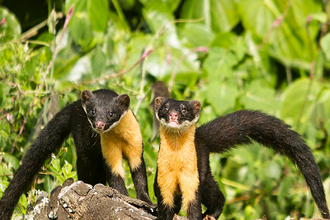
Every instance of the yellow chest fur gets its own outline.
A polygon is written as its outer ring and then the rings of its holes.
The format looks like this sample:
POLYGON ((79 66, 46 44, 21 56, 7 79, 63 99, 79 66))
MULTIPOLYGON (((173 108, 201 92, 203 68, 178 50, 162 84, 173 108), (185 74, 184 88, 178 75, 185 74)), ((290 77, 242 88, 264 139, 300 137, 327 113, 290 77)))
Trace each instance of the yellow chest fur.
POLYGON ((123 162, 123 157, 127 158, 130 166, 133 170, 138 167, 141 163, 142 147, 142 137, 139 125, 130 109, 126 114, 120 121, 118 125, 110 130, 109 132, 101 134, 101 146, 103 155, 107 163, 111 168, 113 173, 120 176, 124 179, 125 174, 122 162, 123 162))
POLYGON ((174 194, 181 191, 183 207, 186 209, 190 202, 194 201, 199 184, 199 181, 196 151, 194 141, 195 131, 195 127, 191 126, 186 134, 181 134, 167 133, 164 129, 160 128, 161 144, 157 159, 158 174, 157 181, 162 195, 164 204, 170 207, 174 207, 174 194))

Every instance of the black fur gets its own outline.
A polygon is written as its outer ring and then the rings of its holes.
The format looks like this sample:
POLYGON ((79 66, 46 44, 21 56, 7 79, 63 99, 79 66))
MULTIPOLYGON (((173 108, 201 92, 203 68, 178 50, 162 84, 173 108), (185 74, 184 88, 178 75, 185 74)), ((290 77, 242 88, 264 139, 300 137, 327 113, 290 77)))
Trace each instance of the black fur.
MULTIPOLYGON (((123 102, 127 105, 127 95, 118 96, 114 91, 102 89, 92 93, 86 90, 82 93, 82 100, 78 100, 62 109, 59 113, 57 113, 41 132, 24 157, 21 166, 19 167, 0 201, 0 220, 9 220, 16 205, 21 195, 29 185, 44 163, 46 159, 50 157, 51 153, 55 152, 69 136, 71 132, 75 142, 77 155, 77 172, 79 180, 93 185, 99 183, 105 184, 107 180, 109 185, 124 194, 128 195, 124 182, 122 178, 112 174, 109 166, 107 166, 102 156, 100 141, 100 136, 92 127, 95 122, 94 118, 103 118, 107 127, 114 123, 116 120, 109 121, 109 112, 115 113, 117 119, 123 113, 123 108, 117 98, 124 98, 123 102), (88 120, 82 105, 87 106, 86 109, 95 109, 95 114, 88 120), (83 95, 88 95, 89 97, 83 95)), ((141 199, 149 203, 151 203, 148 193, 148 189, 145 164, 142 157, 142 162, 139 168, 132 172, 133 181, 137 192, 137 198, 141 199)))
MULTIPOLYGON (((202 199, 198 204, 193 204, 188 209, 187 214, 189 219, 201 219, 200 207, 202 202, 207 207, 207 211, 202 215, 217 219, 222 212, 225 199, 211 173, 209 162, 209 154, 213 152, 222 153, 242 145, 251 143, 255 141, 274 150, 279 153, 287 156, 291 161, 297 165, 303 174, 310 189, 323 218, 330 218, 329 211, 327 206, 322 181, 319 170, 310 149, 302 139, 299 134, 292 130, 278 118, 270 116, 258 111, 241 110, 218 118, 201 126, 196 129, 195 138, 195 144, 200 183, 199 190, 196 200, 202 199)), ((164 119, 167 123, 171 111, 176 111, 179 116, 178 120, 180 123, 184 120, 191 120, 199 115, 194 107, 195 101, 189 102, 170 99, 162 99, 161 103, 155 104, 155 109, 159 119, 164 119)), ((157 197, 159 209, 159 219, 172 219, 174 214, 180 210, 181 204, 181 200, 175 199, 175 208, 171 209, 162 204, 162 198, 156 177, 154 188, 157 197)))

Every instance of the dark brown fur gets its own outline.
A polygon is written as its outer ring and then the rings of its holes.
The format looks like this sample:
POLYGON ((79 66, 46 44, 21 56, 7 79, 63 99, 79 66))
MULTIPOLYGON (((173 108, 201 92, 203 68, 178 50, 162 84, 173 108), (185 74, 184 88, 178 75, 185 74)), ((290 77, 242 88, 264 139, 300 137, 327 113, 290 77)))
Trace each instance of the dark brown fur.
MULTIPOLYGON (((190 220, 194 219, 198 220, 204 218, 218 218, 222 212, 225 201, 224 195, 219 188, 211 173, 209 162, 209 154, 213 152, 220 153, 228 151, 241 145, 252 143, 254 141, 272 149, 278 153, 285 155, 292 160, 292 162, 298 166, 305 178, 323 218, 328 218, 330 217, 326 202, 322 181, 319 170, 310 149, 302 139, 298 133, 292 130, 278 118, 256 111, 242 110, 218 118, 201 126, 196 129, 194 142, 197 155, 197 161, 199 177, 199 188, 196 192, 196 198, 187 209, 187 215, 190 220), (201 211, 201 202, 208 208, 202 216, 201 211)), ((177 120, 178 124, 184 123, 185 121, 194 122, 199 117, 199 113, 194 106, 197 101, 190 102, 184 101, 179 101, 171 99, 157 98, 155 104, 155 110, 161 125, 167 127, 172 113, 177 113, 178 117, 177 120)), ((179 192, 175 194, 174 206, 170 207, 163 204, 164 195, 161 192, 158 180, 156 175, 154 188, 158 203, 159 213, 159 219, 164 219, 168 220, 172 219, 175 213, 178 213, 181 207, 181 196, 179 192)), ((186 128, 180 128, 171 133, 173 139, 177 138, 177 133, 186 128)), ((196 126, 192 122, 190 126, 196 126)), ((165 128, 160 130, 166 131, 165 128)))
MULTIPOLYGON (((79 100, 67 106, 54 116, 41 132, 24 157, 21 166, 19 167, 0 201, 0 220, 9 220, 16 205, 21 195, 29 185, 44 163, 47 158, 61 146, 64 141, 71 133, 75 143, 77 155, 77 171, 79 180, 83 181, 90 184, 105 183, 108 181, 109 185, 118 190, 122 193, 128 195, 123 178, 117 175, 113 175, 111 169, 104 161, 102 154, 100 140, 100 136, 92 127, 96 126, 93 118, 90 114, 90 123, 84 110, 82 104, 88 108, 94 108, 97 112, 93 115, 100 120, 104 120, 105 124, 105 129, 117 121, 122 113, 122 107, 115 97, 119 97, 114 91, 102 89, 92 93, 85 90, 82 95, 83 102, 79 100), (106 119, 110 110, 115 114, 110 121, 106 119)), ((139 167, 131 171, 134 183, 137 193, 137 197, 147 202, 151 203, 148 193, 148 189, 145 164, 141 154, 142 161, 139 167)), ((127 95, 122 95, 124 102, 127 102, 127 95)))

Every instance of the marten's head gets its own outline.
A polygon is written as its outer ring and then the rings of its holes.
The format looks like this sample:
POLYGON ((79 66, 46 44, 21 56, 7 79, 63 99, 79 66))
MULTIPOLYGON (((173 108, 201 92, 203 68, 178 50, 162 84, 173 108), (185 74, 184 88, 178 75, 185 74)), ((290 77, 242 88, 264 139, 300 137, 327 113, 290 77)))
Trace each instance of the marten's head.
POLYGON ((183 131, 188 128, 195 124, 198 120, 200 115, 201 103, 198 101, 192 100, 194 101, 181 101, 172 99, 168 99, 161 97, 157 97, 154 102, 154 106, 156 118, 159 120, 161 126, 169 131, 179 132, 183 131))
POLYGON ((100 133, 104 133, 110 131, 114 127, 118 125, 121 119, 127 112, 129 108, 130 102, 130 97, 126 94, 118 95, 112 91, 108 90, 99 90, 92 92, 88 90, 84 90, 81 95, 82 106, 92 127, 96 132, 100 133))

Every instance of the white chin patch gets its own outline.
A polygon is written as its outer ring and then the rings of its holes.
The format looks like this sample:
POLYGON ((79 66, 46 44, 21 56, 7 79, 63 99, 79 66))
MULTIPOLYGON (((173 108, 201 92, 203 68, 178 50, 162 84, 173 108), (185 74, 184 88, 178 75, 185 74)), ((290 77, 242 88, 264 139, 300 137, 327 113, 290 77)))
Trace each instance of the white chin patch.
POLYGON ((167 130, 169 131, 178 132, 180 133, 186 131, 186 129, 187 129, 192 126, 196 123, 196 120, 190 121, 185 121, 180 124, 179 123, 174 121, 170 122, 167 122, 163 119, 161 119, 160 122, 163 127, 167 130))
POLYGON ((177 126, 180 124, 176 121, 171 121, 167 124, 170 126, 177 126))
POLYGON ((191 121, 185 121, 180 124, 179 123, 178 121, 174 121, 166 122, 165 119, 159 119, 158 115, 156 112, 156 117, 157 119, 164 128, 169 131, 176 132, 180 133, 183 132, 187 129, 193 125, 198 121, 199 117, 199 115, 194 119, 191 121))

